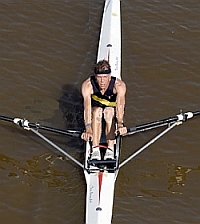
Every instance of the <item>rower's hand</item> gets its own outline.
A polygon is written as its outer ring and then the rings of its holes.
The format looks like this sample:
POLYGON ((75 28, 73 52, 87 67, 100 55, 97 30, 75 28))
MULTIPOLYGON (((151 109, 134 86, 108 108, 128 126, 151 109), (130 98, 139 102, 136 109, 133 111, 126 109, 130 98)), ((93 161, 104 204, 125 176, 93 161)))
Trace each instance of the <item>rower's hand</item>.
POLYGON ((86 128, 85 132, 82 133, 81 138, 86 141, 92 141, 93 139, 92 129, 93 128, 90 127, 86 128))
POLYGON ((118 135, 123 135, 127 133, 127 128, 122 124, 119 125, 118 123, 117 128, 117 129, 115 132, 116 135, 120 134, 118 135))

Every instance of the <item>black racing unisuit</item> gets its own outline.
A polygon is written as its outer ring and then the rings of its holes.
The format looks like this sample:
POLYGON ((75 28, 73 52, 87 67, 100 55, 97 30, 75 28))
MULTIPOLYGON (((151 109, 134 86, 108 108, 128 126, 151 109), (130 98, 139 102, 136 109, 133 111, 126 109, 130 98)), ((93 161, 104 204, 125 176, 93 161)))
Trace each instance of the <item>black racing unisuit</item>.
POLYGON ((101 93, 99 89, 99 87, 96 81, 96 77, 95 76, 91 76, 90 79, 93 88, 92 101, 92 107, 99 107, 103 108, 108 107, 116 107, 116 98, 117 94, 114 94, 113 92, 114 84, 115 86, 116 77, 112 77, 111 75, 111 79, 108 87, 104 94, 101 93))

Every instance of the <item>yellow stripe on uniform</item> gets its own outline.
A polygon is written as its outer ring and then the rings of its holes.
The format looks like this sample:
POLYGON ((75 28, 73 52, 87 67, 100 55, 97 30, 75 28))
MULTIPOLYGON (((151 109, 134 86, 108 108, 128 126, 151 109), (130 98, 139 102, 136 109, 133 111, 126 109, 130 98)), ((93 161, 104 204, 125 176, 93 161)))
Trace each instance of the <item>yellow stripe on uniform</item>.
POLYGON ((92 99, 106 106, 115 107, 116 107, 116 102, 111 102, 105 99, 99 98, 98 96, 94 95, 92 95, 92 99))

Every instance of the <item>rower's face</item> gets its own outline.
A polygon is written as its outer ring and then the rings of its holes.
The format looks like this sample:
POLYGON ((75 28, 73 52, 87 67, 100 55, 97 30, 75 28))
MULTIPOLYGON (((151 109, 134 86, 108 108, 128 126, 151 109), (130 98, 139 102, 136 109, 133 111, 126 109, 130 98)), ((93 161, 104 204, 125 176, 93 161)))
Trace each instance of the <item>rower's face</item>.
POLYGON ((110 81, 110 78, 111 76, 107 74, 103 75, 105 74, 98 75, 98 73, 96 76, 96 80, 101 90, 102 89, 107 88, 110 81))

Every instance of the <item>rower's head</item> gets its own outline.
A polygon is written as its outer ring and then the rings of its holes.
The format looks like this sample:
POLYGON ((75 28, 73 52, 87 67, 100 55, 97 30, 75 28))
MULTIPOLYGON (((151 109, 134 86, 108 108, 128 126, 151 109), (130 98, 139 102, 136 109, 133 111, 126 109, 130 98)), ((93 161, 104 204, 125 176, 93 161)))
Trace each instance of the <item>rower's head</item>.
POLYGON ((97 82, 100 88, 101 89, 105 89, 107 88, 111 78, 111 67, 108 61, 106 60, 102 60, 98 62, 95 67, 94 72, 96 79, 97 82))
POLYGON ((95 67, 94 70, 95 75, 110 75, 111 73, 111 67, 108 61, 106 60, 102 60, 98 62, 95 67))

